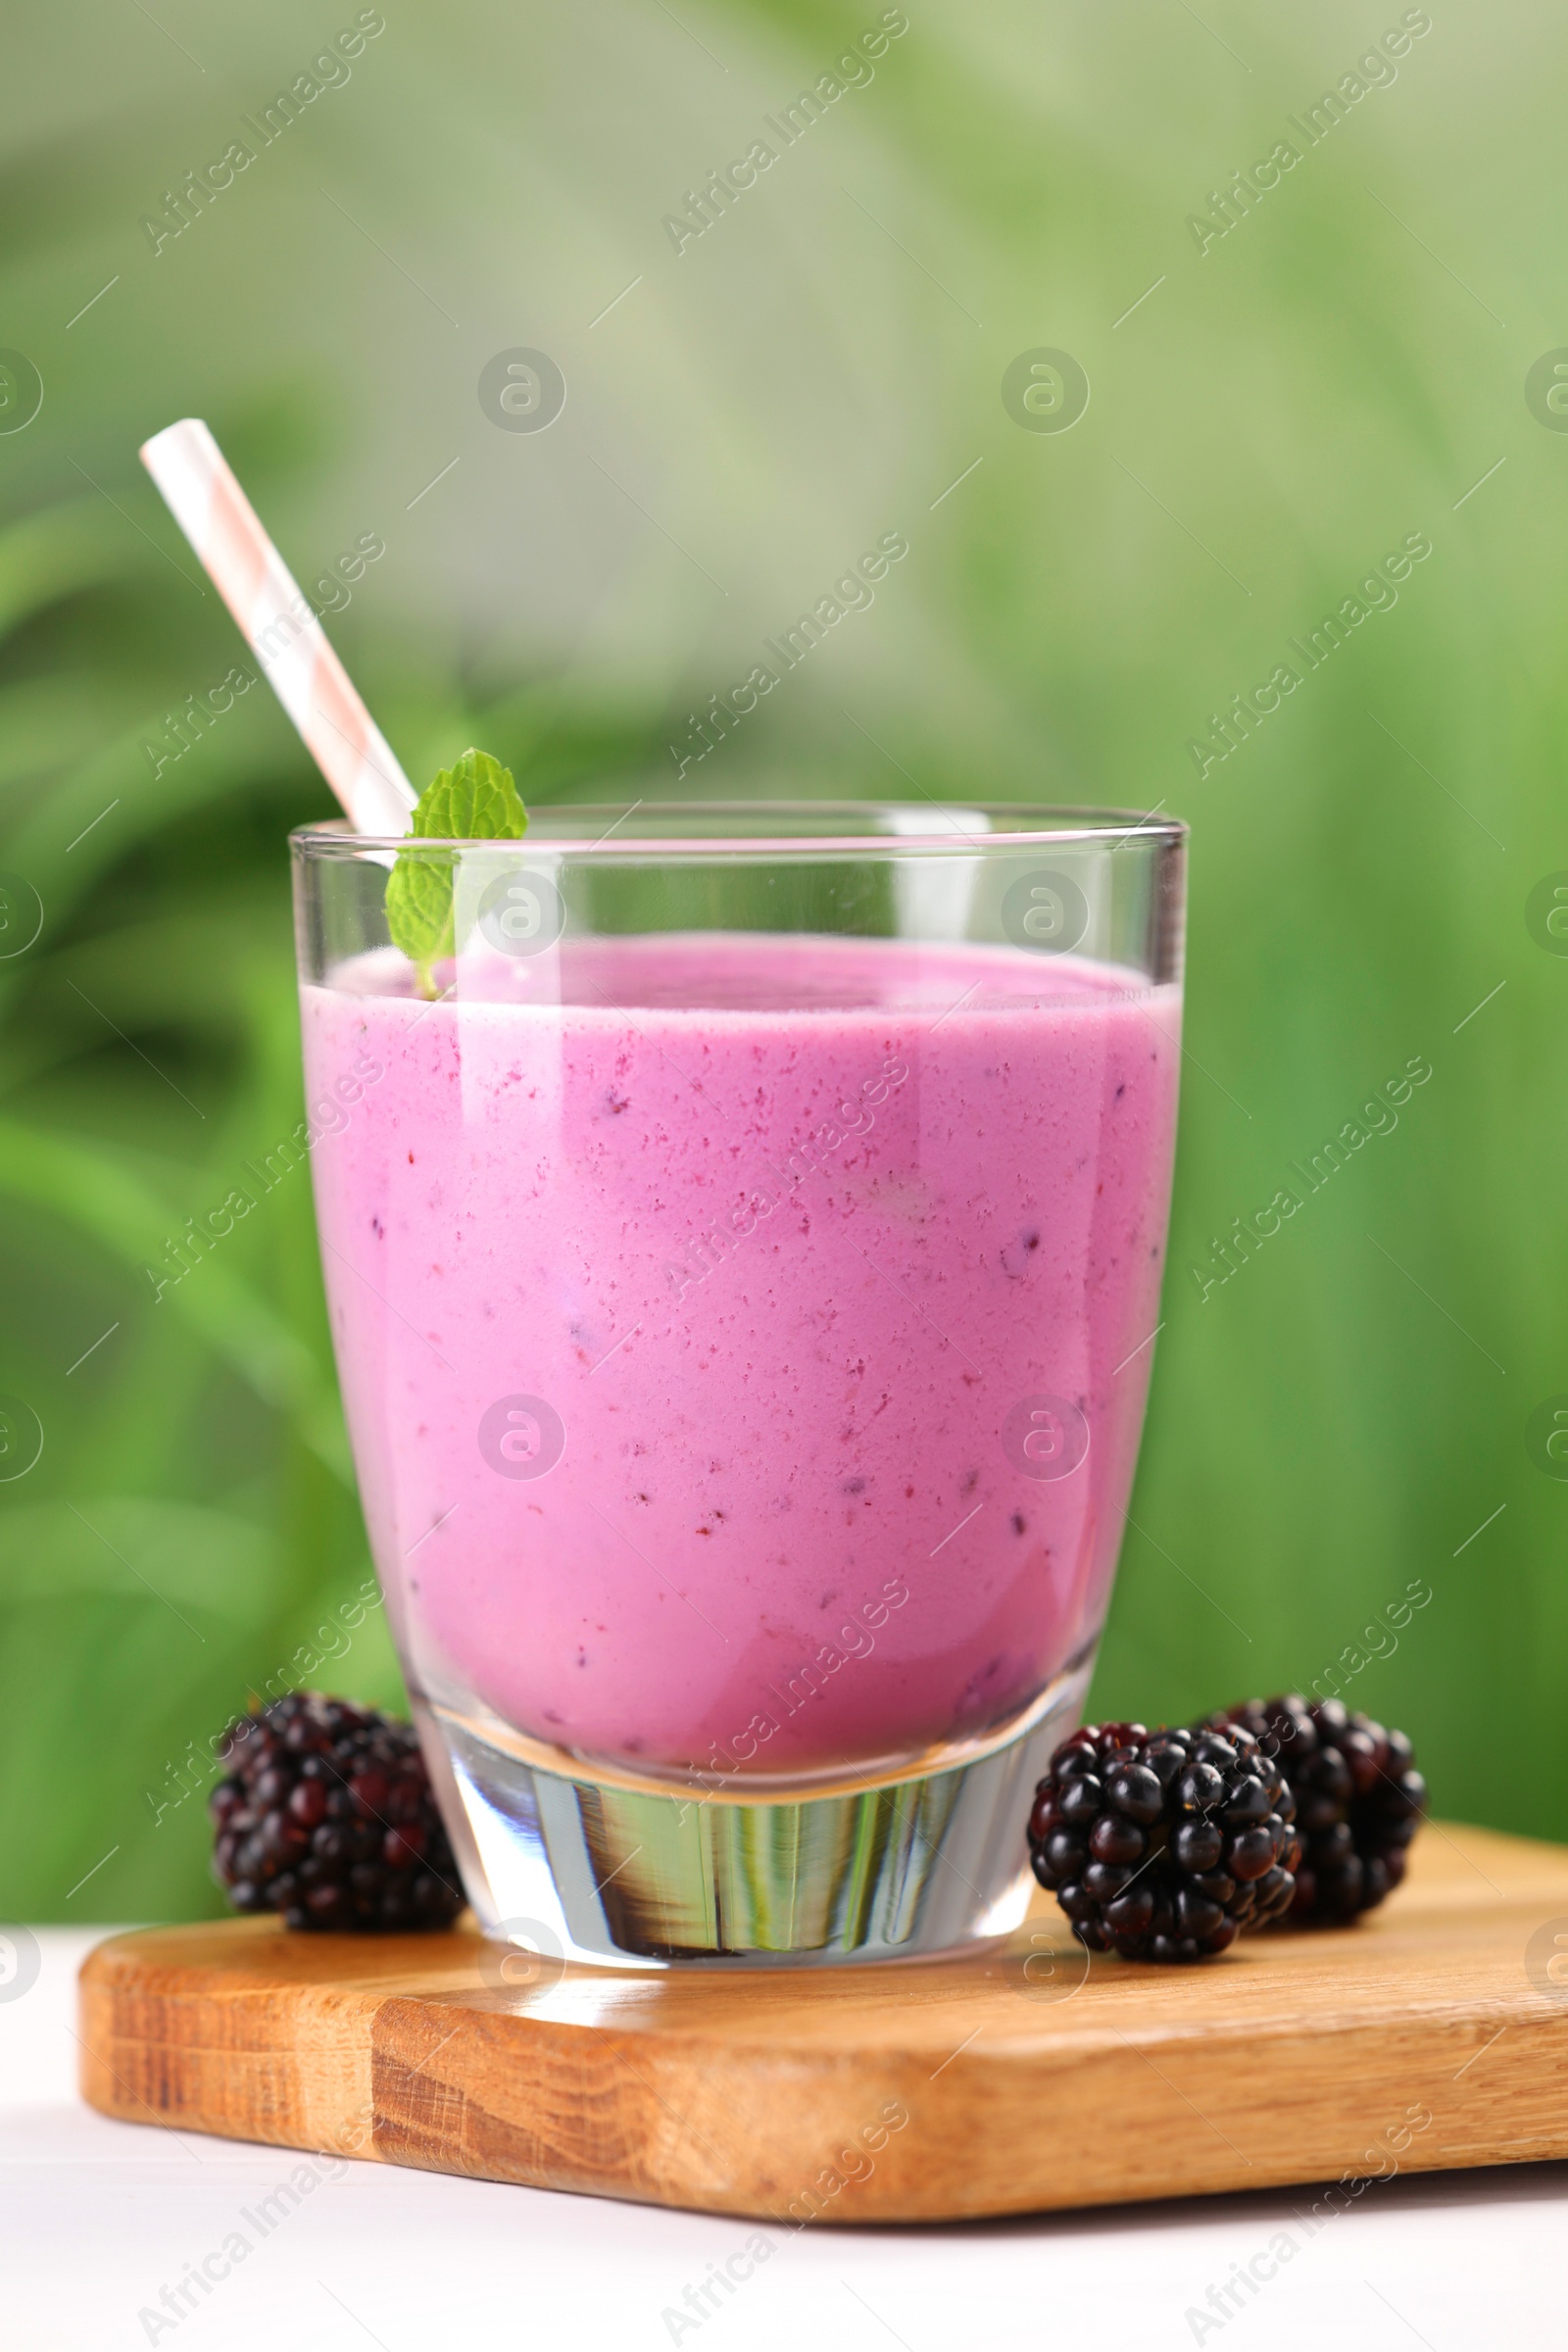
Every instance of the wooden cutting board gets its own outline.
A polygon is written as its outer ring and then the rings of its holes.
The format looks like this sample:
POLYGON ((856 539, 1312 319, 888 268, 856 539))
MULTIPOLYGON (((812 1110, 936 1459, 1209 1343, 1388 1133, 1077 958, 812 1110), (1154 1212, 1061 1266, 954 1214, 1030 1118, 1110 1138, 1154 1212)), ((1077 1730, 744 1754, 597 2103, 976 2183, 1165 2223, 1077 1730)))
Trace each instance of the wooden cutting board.
POLYGON ((1568 2155, 1568 1850, 1435 1824, 1419 1838, 1406 1886, 1357 1929, 1248 1938, 1209 1966, 1168 1970, 1082 1954, 1048 1897, 1011 1940, 966 1960, 800 1972, 638 1975, 551 1967, 537 1984, 508 1986, 497 1950, 471 1932, 379 1939, 293 1935, 253 1919, 119 1936, 92 1952, 81 1973, 82 2090, 109 2116, 463 2175, 797 2223, 925 2222, 1568 2155))

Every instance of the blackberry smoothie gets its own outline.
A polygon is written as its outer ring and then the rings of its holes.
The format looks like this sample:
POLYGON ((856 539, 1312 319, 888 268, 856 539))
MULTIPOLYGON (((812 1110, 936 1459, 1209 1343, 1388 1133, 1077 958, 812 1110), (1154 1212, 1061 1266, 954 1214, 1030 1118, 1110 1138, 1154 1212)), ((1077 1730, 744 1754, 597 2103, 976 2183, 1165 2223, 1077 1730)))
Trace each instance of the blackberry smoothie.
POLYGON ((443 1710, 588 1762, 671 1781, 698 1772, 760 1788, 955 1753, 1014 1722, 1097 1639, 1119 1545, 1157 1322, 1177 1101, 1180 991, 1117 966, 999 947, 719 932, 581 939, 528 959, 464 955, 453 995, 426 1004, 392 950, 354 956, 301 990, 308 1092, 343 1100, 348 1123, 315 1147, 315 1187, 333 1334, 362 1496, 412 1689, 443 1710))

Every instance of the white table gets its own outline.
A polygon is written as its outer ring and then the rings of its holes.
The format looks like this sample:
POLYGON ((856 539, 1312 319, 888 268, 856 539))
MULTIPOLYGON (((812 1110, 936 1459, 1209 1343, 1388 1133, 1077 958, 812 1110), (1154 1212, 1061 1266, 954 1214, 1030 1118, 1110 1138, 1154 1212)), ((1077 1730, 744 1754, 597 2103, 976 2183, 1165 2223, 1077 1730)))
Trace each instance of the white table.
POLYGON ((293 2211, 279 2199, 264 2235, 256 2209, 302 2160, 288 2151, 107 2122, 75 2096, 74 1971, 96 1935, 41 1930, 42 1973, 28 1993, 0 2003, 0 2337, 4 2352, 124 2352, 149 2343, 198 2352, 349 2352, 374 2342, 389 2352, 493 2345, 498 2352, 652 2352, 675 2343, 708 2352, 971 2352, 980 2344, 1140 2352, 1203 2344, 1229 2352, 1477 2352, 1564 2341, 1563 2250, 1568 2241, 1568 2164, 1391 2180, 1310 2236, 1298 2216, 1309 2199, 1270 2192, 978 2226, 764 2233, 773 2250, 732 2296, 695 2320, 685 2298, 758 2233, 748 2223, 415 2173, 364 2161, 334 2165, 293 2211), (238 2230, 250 2250, 174 2321, 159 2298, 197 2264, 224 2272, 223 2242, 238 2230), (1269 2271, 1284 2231, 1297 2248, 1248 2299, 1208 2301, 1242 2264, 1269 2271))

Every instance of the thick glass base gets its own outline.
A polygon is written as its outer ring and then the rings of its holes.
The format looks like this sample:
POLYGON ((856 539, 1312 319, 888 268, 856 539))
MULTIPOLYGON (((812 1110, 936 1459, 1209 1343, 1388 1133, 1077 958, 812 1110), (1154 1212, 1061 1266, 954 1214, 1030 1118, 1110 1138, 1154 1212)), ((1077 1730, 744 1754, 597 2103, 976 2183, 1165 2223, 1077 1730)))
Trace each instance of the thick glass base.
MULTIPOLYGON (((1054 1747, 1080 1722, 1093 1651, 1060 1674, 1025 1714, 990 1739, 886 1775, 751 1791, 737 1781, 673 1787, 588 1765, 484 1723, 416 1699, 416 1714, 471 1903, 486 1934, 539 1955, 539 1969, 566 1960, 643 1969, 679 1965, 819 1966, 944 1954, 1009 1933, 1024 1917, 1030 1894, 1025 1829, 1031 1796, 1054 1747)), ((504 1969, 497 1982, 525 1982, 504 1969)))

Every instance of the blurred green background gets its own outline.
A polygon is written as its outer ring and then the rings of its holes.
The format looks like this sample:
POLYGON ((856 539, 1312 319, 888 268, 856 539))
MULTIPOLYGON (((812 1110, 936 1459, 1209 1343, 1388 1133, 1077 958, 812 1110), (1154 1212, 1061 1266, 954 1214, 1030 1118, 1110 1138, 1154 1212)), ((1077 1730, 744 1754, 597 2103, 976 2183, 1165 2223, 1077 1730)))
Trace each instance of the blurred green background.
MULTIPOLYGON (((38 1417, 42 1458, 0 1492, 0 1913, 84 1922, 214 1911, 195 1754, 355 1594, 368 1566, 330 1362, 304 1172, 154 1312, 142 1264, 301 1116, 284 832, 328 800, 264 687, 155 775, 145 745, 242 650, 135 461, 137 443, 180 415, 206 416, 305 584, 366 531, 386 542, 331 632, 415 778, 474 739, 510 760, 526 798, 675 790, 670 741, 883 531, 905 531, 910 557, 687 783, 709 791, 1054 798, 1171 808, 1194 825, 1189 1036, 1171 1266, 1145 1453, 1095 1706, 1160 1719, 1318 1677, 1415 1578, 1433 1598, 1346 1695, 1411 1729, 1441 1809, 1523 1831, 1564 1834, 1568 1490, 1531 1458, 1525 1425, 1568 1382, 1561 1020, 1568 966, 1526 927, 1529 892, 1568 862, 1563 788, 1568 435, 1526 375, 1568 337, 1558 116, 1568 25, 1538 0, 1448 8, 1222 238, 1189 227, 1226 186, 1407 13, 1330 0, 1298 15, 1258 0, 909 0, 908 29, 732 210, 678 254, 662 220, 879 18, 876 7, 599 0, 525 16, 496 0, 387 0, 384 30, 222 194, 156 251, 143 224, 357 14, 283 0, 253 16, 206 0, 85 0, 12 23, 0 182, 0 341, 42 377, 42 412, 0 437, 0 867, 18 878, 0 974, 0 1390, 38 1417), (1413 1055, 1433 1077, 1236 1280, 1202 1298, 1187 1269, 1413 1055), (1187 745, 1412 531, 1434 552, 1239 751, 1201 776, 1187 745), (548 433, 498 432, 474 396, 484 363, 513 346, 543 347, 566 374, 567 408, 548 433), (1093 392, 1071 431, 1022 430, 1001 397, 1008 363, 1039 346, 1073 354, 1093 392)), ((378 1611, 314 1682, 392 1702, 400 1687, 378 1611)))

